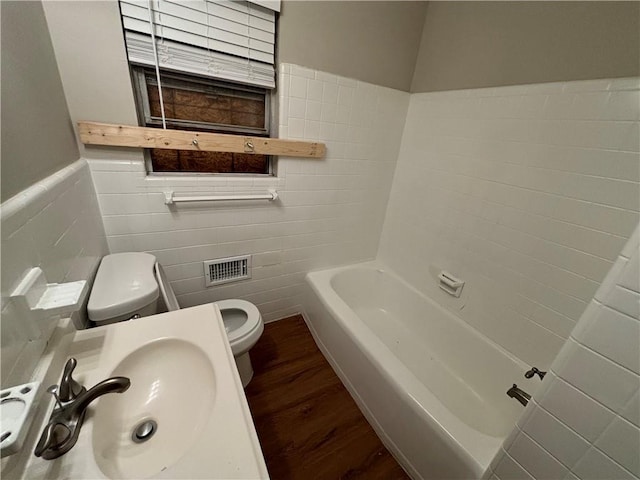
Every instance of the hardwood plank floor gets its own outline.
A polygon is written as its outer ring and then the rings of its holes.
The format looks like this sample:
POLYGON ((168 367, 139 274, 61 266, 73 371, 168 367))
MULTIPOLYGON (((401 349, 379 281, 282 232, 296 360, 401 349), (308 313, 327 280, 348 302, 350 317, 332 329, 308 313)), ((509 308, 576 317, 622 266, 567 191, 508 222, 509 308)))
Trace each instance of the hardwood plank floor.
POLYGON ((302 317, 298 315, 266 325, 263 335, 251 352, 254 376, 246 391, 247 396, 270 475, 272 480, 351 479, 359 478, 392 480, 409 478, 382 444, 316 345, 302 317))

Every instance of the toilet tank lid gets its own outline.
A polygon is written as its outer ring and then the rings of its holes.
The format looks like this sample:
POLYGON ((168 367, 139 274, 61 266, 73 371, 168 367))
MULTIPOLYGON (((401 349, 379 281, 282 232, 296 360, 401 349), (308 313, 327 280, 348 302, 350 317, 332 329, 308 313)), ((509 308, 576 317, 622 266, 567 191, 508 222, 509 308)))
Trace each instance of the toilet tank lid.
POLYGON ((89 318, 94 321, 103 321, 128 313, 132 313, 156 300, 159 295, 158 285, 154 274, 155 256, 147 253, 137 252, 109 254, 103 258, 97 272, 90 296, 87 308, 89 318))

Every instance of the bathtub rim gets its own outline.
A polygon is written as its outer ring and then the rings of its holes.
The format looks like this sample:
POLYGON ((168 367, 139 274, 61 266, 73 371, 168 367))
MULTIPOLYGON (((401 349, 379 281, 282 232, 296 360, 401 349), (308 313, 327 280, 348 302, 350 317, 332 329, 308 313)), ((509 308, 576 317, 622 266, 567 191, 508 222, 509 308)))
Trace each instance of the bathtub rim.
MULTIPOLYGON (((383 272, 398 281, 402 286, 432 305, 462 328, 469 330, 483 341, 525 370, 527 366, 522 361, 430 298, 420 292, 381 262, 374 260, 326 269, 312 271, 305 275, 306 283, 323 306, 334 317, 343 319, 339 325, 368 360, 381 374, 397 394, 401 396, 415 413, 426 420, 434 429, 442 441, 462 454, 467 465, 479 478, 485 474, 509 433, 499 437, 489 435, 472 428, 461 420, 442 403, 392 352, 346 303, 332 287, 331 279, 342 271, 360 269, 383 272), (380 358, 393 357, 393 362, 381 362, 380 358)), ((305 312, 303 316, 314 337, 358 405, 381 438, 386 439, 385 445, 396 455, 406 460, 405 465, 412 465, 399 450, 366 406, 366 402, 359 397, 356 390, 333 357, 328 348, 321 340, 308 315, 305 312)))

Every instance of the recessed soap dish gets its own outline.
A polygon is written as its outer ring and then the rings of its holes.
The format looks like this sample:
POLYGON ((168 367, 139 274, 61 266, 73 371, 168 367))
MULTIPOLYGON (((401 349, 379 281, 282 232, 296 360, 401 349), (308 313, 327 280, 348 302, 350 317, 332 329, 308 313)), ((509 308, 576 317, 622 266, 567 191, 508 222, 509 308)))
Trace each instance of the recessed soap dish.
POLYGON ((41 382, 33 382, 2 390, 0 393, 0 423, 1 427, 0 440, 0 456, 3 457, 10 455, 19 451, 29 428, 34 410, 35 399, 41 382))
POLYGON ((44 272, 38 267, 33 267, 26 273, 11 295, 13 302, 25 311, 42 312, 48 316, 69 314, 79 309, 87 290, 87 282, 83 280, 60 284, 47 282, 44 272))

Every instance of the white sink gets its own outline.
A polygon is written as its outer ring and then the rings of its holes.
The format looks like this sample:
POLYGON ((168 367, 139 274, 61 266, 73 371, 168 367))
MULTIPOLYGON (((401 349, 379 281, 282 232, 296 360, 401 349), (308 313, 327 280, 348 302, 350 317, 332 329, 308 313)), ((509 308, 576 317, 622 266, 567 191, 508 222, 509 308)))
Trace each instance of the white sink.
POLYGON ((76 445, 66 454, 55 460, 49 461, 32 456, 24 472, 23 478, 119 478, 128 479, 159 478, 183 478, 248 479, 269 478, 231 351, 227 341, 220 312, 214 303, 78 332, 68 356, 77 356, 76 379, 88 388, 110 376, 125 376, 131 380, 131 387, 122 394, 108 394, 101 397, 91 406, 76 445), (140 424, 149 428, 136 429, 140 424))
POLYGON ((192 343, 174 339, 160 339, 147 344, 127 356, 108 376, 127 376, 131 381, 131 387, 123 394, 107 395, 100 399, 95 411, 92 442, 96 462, 104 474, 112 478, 147 478, 160 473, 163 469, 176 463, 197 441, 209 419, 214 406, 215 392, 215 376, 214 369, 206 353, 192 343), (138 425, 144 425, 148 430, 133 431, 138 425))

